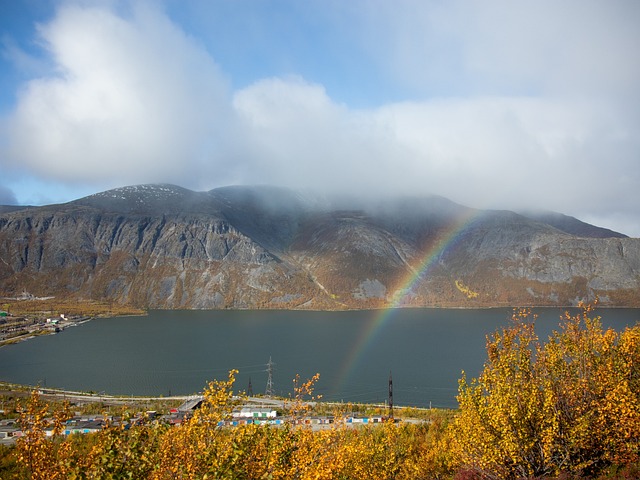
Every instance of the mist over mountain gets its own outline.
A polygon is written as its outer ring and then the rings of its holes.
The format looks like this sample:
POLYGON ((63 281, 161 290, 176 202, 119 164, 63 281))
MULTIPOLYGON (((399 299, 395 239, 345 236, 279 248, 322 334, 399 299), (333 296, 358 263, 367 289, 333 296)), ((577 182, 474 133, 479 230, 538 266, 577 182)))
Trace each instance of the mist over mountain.
POLYGON ((37 296, 104 300, 150 308, 278 308, 323 309, 374 308, 390 306, 439 306, 474 307, 508 305, 571 305, 598 297, 603 305, 640 307, 640 241, 560 214, 480 210, 465 207, 438 196, 381 198, 363 203, 347 198, 326 198, 270 186, 232 186, 199 193, 171 184, 120 187, 60 205, 0 208, 0 297, 15 297, 25 291, 37 296))
POLYGON ((520 213, 525 216, 540 222, 545 223, 567 233, 581 237, 604 238, 628 238, 627 235, 604 228, 595 226, 581 221, 573 217, 556 212, 544 211, 525 211, 520 213))

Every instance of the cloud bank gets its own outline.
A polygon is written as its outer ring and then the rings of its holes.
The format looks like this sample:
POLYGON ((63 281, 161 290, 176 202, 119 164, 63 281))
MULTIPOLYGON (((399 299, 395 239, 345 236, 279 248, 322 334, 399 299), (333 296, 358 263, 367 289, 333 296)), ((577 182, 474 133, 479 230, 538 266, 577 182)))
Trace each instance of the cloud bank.
POLYGON ((226 80, 213 60, 194 40, 188 37, 159 12, 145 6, 134 7, 130 18, 124 18, 105 8, 62 7, 52 22, 39 28, 39 33, 56 67, 52 75, 31 80, 20 94, 18 105, 8 127, 10 142, 9 158, 34 173, 57 180, 83 182, 158 181, 175 177, 177 181, 186 179, 187 167, 196 168, 206 155, 215 154, 215 139, 225 128, 225 118, 230 117, 226 80))
POLYGON ((13 191, 4 185, 0 185, 0 205, 13 205, 17 204, 17 200, 15 195, 13 191))
POLYGON ((350 25, 359 50, 380 72, 408 92, 406 99, 359 109, 333 99, 322 84, 298 74, 258 77, 250 85, 233 90, 230 76, 196 37, 189 35, 161 9, 137 3, 120 10, 104 5, 66 4, 51 21, 38 27, 40 39, 54 68, 23 85, 14 113, 4 120, 1 168, 69 184, 93 184, 98 188, 163 181, 201 190, 234 183, 266 183, 321 190, 378 193, 440 194, 470 206, 551 209, 607 225, 608 218, 640 237, 640 57, 634 52, 640 41, 638 2, 501 2, 328 2, 335 25, 350 25))

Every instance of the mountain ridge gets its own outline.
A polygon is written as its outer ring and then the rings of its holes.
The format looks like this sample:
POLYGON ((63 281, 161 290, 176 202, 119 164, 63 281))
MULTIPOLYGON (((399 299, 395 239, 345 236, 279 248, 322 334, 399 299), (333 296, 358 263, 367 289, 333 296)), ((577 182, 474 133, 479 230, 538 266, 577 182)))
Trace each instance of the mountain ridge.
POLYGON ((509 211, 472 209, 438 196, 387 198, 369 203, 351 204, 344 199, 334 203, 276 186, 233 186, 198 192, 168 184, 147 184, 113 189, 63 204, 0 211, 0 296, 13 297, 24 291, 67 298, 106 300, 148 308, 287 308, 318 309, 385 308, 391 306, 437 306, 476 307, 508 305, 571 305, 598 297, 603 305, 640 307, 640 241, 559 214, 530 217, 509 211))

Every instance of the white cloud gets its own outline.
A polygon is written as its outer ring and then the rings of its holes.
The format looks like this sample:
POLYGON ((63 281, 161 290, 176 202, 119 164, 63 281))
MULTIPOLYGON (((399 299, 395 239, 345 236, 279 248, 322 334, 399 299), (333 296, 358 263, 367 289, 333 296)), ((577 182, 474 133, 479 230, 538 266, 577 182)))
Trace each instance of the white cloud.
MULTIPOLYGON (((488 97, 484 98, 435 101, 394 105, 380 109, 377 116, 396 130, 396 139, 422 158, 421 168, 406 169, 405 186, 424 177, 435 183, 432 189, 473 205, 481 203, 515 207, 533 203, 543 208, 574 208, 585 203, 596 203, 582 193, 595 192, 599 182, 618 176, 640 182, 639 173, 627 170, 628 152, 634 152, 634 145, 624 138, 609 141, 608 156, 594 150, 593 144, 607 141, 606 135, 612 136, 621 125, 602 123, 604 112, 591 105, 558 100, 550 101, 545 99, 488 97)), ((611 182, 603 182, 605 190, 611 182)))
MULTIPOLYGON (((247 158, 256 159, 250 181, 263 181, 306 187, 347 189, 352 192, 438 193, 477 207, 521 208, 527 206, 571 212, 609 208, 620 203, 620 183, 640 184, 640 172, 632 167, 637 137, 629 136, 621 119, 599 105, 573 100, 515 97, 493 97, 449 99, 391 104, 374 110, 355 110, 333 103, 321 86, 307 83, 298 78, 264 80, 236 93, 233 106, 242 122, 247 158)), ((625 201, 640 201, 639 193, 630 188, 625 193, 625 201)))
POLYGON ((640 30, 636 27, 640 16, 640 4, 634 0, 568 0, 560 2, 549 0, 515 2, 508 0, 455 0, 448 2, 413 0, 399 0, 395 2, 375 1, 351 2, 351 15, 367 20, 352 22, 353 28, 359 28, 362 45, 396 81, 409 86, 423 95, 473 95, 561 93, 565 94, 608 95, 633 94, 637 97, 637 80, 640 75, 640 58, 632 53, 640 42, 640 30))
POLYGON ((308 83, 299 78, 273 78, 260 81, 236 93, 233 104, 240 119, 244 134, 249 139, 246 156, 255 159, 257 169, 252 180, 260 180, 295 186, 333 190, 356 189, 363 185, 369 186, 369 179, 379 182, 381 177, 388 173, 394 158, 392 154, 397 147, 394 142, 389 140, 366 113, 354 111, 333 102, 321 86, 308 83))
POLYGON ((57 65, 55 74, 30 81, 21 93, 16 111, 10 121, 11 159, 38 174, 64 180, 90 181, 98 179, 106 181, 155 181, 169 177, 186 179, 183 160, 197 163, 214 149, 224 127, 223 120, 228 113, 228 94, 225 79, 214 62, 198 44, 178 29, 162 14, 143 6, 134 8, 131 19, 125 19, 105 8, 62 7, 52 22, 40 28, 41 36, 57 65), (209 140, 203 147, 203 137, 209 140))

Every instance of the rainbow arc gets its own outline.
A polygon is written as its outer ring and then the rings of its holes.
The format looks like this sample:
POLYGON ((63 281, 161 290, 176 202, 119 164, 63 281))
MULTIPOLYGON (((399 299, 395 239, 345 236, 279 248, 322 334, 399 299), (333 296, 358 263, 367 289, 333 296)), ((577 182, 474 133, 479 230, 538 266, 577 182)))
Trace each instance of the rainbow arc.
POLYGON ((430 243, 426 247, 415 267, 409 269, 407 276, 399 282, 399 286, 395 291, 389 304, 386 308, 380 310, 356 340, 338 378, 338 391, 342 391, 354 372, 357 368, 362 357, 372 343, 383 331, 385 326, 393 316, 395 311, 399 308, 410 303, 410 299, 417 284, 428 277, 431 270, 438 264, 446 250, 455 244, 478 216, 479 210, 467 209, 458 216, 430 243))

